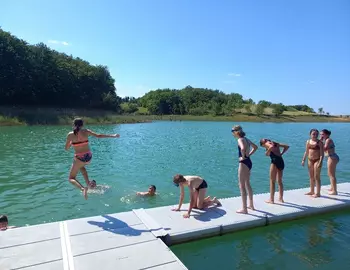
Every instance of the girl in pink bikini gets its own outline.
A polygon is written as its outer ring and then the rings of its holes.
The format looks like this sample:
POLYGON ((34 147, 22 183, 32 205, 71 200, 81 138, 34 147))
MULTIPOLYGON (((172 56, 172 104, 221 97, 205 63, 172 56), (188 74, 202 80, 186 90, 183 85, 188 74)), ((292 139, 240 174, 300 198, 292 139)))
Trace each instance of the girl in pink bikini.
POLYGON ((83 192, 83 196, 87 199, 87 195, 88 187, 92 187, 96 186, 96 181, 89 181, 88 175, 85 166, 91 162, 92 156, 89 146, 88 136, 93 136, 97 138, 117 138, 121 136, 118 134, 110 135, 98 134, 88 129, 83 128, 83 120, 79 118, 76 118, 73 123, 73 131, 69 132, 67 136, 66 141, 65 149, 67 152, 72 145, 74 147, 75 153, 69 176, 69 181, 83 192), (77 174, 80 170, 85 180, 87 187, 83 187, 80 183, 76 178, 77 174))

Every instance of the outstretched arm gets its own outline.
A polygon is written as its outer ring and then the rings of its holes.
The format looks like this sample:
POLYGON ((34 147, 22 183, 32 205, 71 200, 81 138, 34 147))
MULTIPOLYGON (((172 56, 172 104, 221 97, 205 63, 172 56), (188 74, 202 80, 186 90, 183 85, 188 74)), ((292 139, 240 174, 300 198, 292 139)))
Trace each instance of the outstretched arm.
POLYGON ((190 184, 189 190, 190 188, 190 201, 189 208, 187 214, 187 216, 190 216, 191 211, 193 207, 193 205, 195 198, 193 188, 190 184))
POLYGON ((283 148, 282 152, 281 153, 282 156, 289 148, 289 145, 285 144, 282 144, 278 143, 278 146, 283 148))
POLYGON ((121 136, 118 134, 107 135, 105 134, 99 134, 94 132, 90 130, 87 130, 88 135, 93 136, 99 138, 117 138, 121 136))
POLYGON ((181 184, 180 187, 180 195, 179 204, 177 208, 173 209, 173 211, 180 211, 183 201, 184 197, 184 188, 181 184))

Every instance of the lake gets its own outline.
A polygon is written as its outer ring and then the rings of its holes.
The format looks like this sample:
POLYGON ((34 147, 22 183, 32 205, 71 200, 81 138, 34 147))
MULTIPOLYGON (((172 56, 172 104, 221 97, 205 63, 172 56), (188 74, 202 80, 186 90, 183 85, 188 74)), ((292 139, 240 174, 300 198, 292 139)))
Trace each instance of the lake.
MULTIPOLYGON (((88 201, 84 200, 80 192, 67 181, 74 151, 65 152, 64 148, 66 135, 70 130, 69 126, 0 127, 0 212, 8 215, 11 225, 22 226, 125 211, 137 208, 148 208, 178 203, 179 191, 172 183, 172 176, 177 173, 199 175, 205 178, 209 184, 209 196, 228 197, 239 195, 237 176, 237 144, 231 133, 231 126, 237 123, 223 122, 174 122, 161 121, 153 123, 92 126, 87 127, 99 133, 120 133, 121 138, 90 139, 93 156, 92 163, 86 167, 91 178, 104 187, 101 191, 89 195, 88 201), (145 191, 151 183, 156 185, 159 196, 151 198, 141 198, 134 195, 138 191, 145 191)), ((220 269, 234 269, 228 263, 243 265, 241 269, 256 267, 263 269, 272 269, 285 261, 294 261, 289 252, 296 252, 297 248, 310 252, 309 257, 318 256, 313 259, 309 258, 304 262, 300 259, 299 268, 315 266, 317 261, 345 262, 350 251, 349 247, 345 248, 342 241, 350 242, 349 225, 350 221, 349 212, 344 211, 333 216, 322 216, 314 219, 279 225, 181 245, 172 248, 189 269, 203 269, 211 263, 213 267, 217 266, 216 259, 219 255, 224 264, 220 269), (312 241, 316 249, 332 248, 331 254, 322 254, 312 255, 307 238, 311 229, 314 238, 323 238, 319 241, 312 241), (335 246, 339 246, 340 251, 336 252, 335 246), (204 259, 195 259, 198 254, 204 259), (330 226, 329 232, 325 232, 327 226, 330 226)), ((341 160, 337 169, 337 182, 345 182, 350 180, 350 155, 348 149, 349 143, 350 125, 341 123, 239 123, 243 127, 248 137, 258 145, 259 139, 264 137, 289 144, 290 148, 284 157, 286 165, 284 176, 285 189, 307 187, 309 183, 307 167, 301 167, 301 161, 309 134, 311 128, 330 129, 341 160)), ((253 163, 251 182, 255 193, 269 192, 269 169, 270 159, 264 155, 264 149, 260 148, 252 157, 253 163)), ((321 176, 322 184, 329 184, 325 160, 321 176)), ((78 174, 78 180, 84 182, 82 176, 78 174)))

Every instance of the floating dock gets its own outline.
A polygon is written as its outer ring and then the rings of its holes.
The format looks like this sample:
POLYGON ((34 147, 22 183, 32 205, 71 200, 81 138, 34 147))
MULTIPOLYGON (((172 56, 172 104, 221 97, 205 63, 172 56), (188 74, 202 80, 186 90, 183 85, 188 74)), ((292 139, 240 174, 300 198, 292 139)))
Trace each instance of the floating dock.
POLYGON ((338 210, 350 207, 350 183, 338 184, 338 196, 326 195, 328 186, 322 186, 322 198, 312 198, 304 194, 310 190, 308 188, 285 191, 284 197, 285 203, 266 204, 265 200, 269 198, 269 193, 254 195, 255 211, 249 210, 249 215, 237 214, 236 210, 241 207, 241 197, 221 199, 222 206, 218 207, 214 206, 204 211, 193 209, 190 219, 185 219, 181 216, 187 211, 188 204, 184 204, 180 212, 170 211, 175 206, 169 206, 146 209, 137 209, 132 211, 51 223, 11 229, 0 232, 0 270, 7 270, 21 269, 26 270, 88 270, 92 269, 115 270, 133 270, 139 269, 162 270, 180 270, 187 269, 167 246, 188 241, 271 224, 338 210))

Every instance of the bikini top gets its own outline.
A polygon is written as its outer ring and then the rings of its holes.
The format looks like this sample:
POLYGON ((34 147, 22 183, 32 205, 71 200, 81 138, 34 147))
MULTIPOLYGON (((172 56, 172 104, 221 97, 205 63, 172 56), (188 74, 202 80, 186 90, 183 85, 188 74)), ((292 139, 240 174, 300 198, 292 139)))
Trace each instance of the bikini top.
POLYGON ((316 144, 310 144, 309 140, 308 143, 309 150, 310 149, 315 150, 319 150, 320 148, 319 144, 319 140, 317 140, 316 144))
POLYGON ((333 141, 329 144, 328 149, 336 148, 335 147, 335 145, 333 141))
MULTIPOLYGON (((85 141, 72 142, 72 145, 75 146, 80 146, 87 145, 89 142, 89 140, 85 140, 85 141)), ((77 135, 78 139, 79 141, 79 131, 77 135)))

